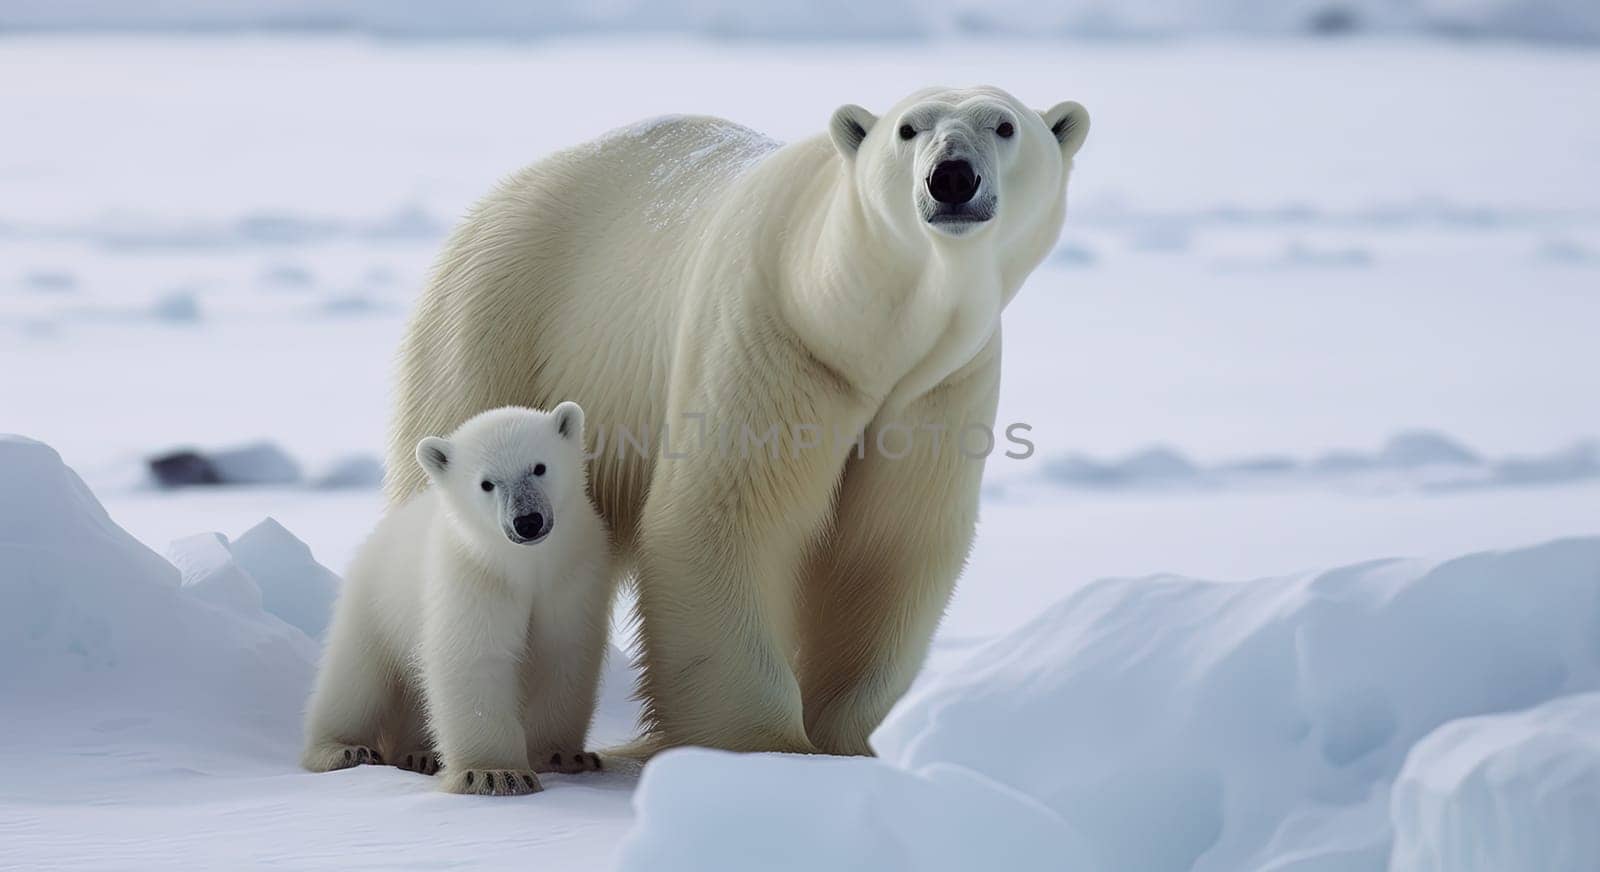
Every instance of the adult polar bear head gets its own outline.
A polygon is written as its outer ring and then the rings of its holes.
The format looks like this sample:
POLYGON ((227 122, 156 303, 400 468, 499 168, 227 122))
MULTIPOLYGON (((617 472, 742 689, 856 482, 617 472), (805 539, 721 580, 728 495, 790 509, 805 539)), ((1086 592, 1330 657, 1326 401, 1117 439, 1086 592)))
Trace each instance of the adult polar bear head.
POLYGON ((1071 101, 1038 113, 997 87, 962 88, 929 88, 910 95, 879 118, 855 104, 835 111, 828 131, 840 172, 819 180, 834 196, 804 279, 818 286, 809 293, 802 287, 786 305, 787 320, 818 358, 895 411, 964 369, 997 339, 1001 312, 1057 240, 1065 215, 1065 193, 1071 162, 1089 131, 1088 111, 1071 101))
POLYGON ((1051 241, 1059 227, 1062 196, 1071 159, 1088 135, 1088 113, 1078 102, 1063 102, 1043 112, 1032 111, 1003 90, 987 87, 962 89, 926 88, 907 97, 880 118, 858 105, 845 105, 835 112, 828 132, 850 170, 866 214, 896 237, 911 238, 920 232, 947 239, 989 234, 1001 237, 1036 235, 1043 225, 1050 228, 1051 241))

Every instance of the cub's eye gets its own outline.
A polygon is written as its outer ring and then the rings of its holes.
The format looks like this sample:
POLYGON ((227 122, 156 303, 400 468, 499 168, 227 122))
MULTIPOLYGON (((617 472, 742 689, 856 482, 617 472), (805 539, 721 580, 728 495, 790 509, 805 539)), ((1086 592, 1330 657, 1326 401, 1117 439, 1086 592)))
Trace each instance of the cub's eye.
POLYGON ((485 492, 491 492, 494 488, 494 484, 486 479, 481 482, 481 489, 485 492))
POLYGON ((546 471, 546 466, 542 463, 537 463, 533 469, 533 474, 536 476, 543 476, 546 471))
POLYGON ((902 140, 912 140, 916 135, 917 131, 909 124, 903 124, 899 129, 899 135, 902 140))
POLYGON ((1011 138, 1014 134, 1014 125, 1010 122, 1003 122, 995 129, 996 135, 1002 138, 1011 138))

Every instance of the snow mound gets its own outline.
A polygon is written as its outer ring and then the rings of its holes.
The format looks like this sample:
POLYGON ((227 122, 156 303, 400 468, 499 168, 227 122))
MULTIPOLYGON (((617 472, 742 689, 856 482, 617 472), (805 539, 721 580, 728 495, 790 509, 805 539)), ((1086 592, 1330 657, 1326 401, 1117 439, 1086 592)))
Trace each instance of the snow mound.
POLYGON ((105 766, 94 754, 112 731, 133 737, 141 755, 115 765, 159 764, 162 747, 181 747, 196 753, 225 749, 257 759, 271 753, 292 756, 299 732, 298 722, 317 654, 317 645, 302 632, 263 612, 219 607, 182 582, 181 571, 116 526, 80 479, 49 446, 19 437, 0 436, 0 571, 0 692, 13 747, 37 730, 37 746, 76 747, 79 755, 63 765, 105 766))
POLYGON ((1395 786, 1391 809, 1396 838, 1389 868, 1409 872, 1500 872, 1504 870, 1600 870, 1600 726, 1600 694, 1583 694, 1552 702, 1524 712, 1469 719, 1446 725, 1422 741, 1410 754, 1395 786))
POLYGON ((268 288, 280 290, 300 290, 314 286, 316 275, 307 267, 294 263, 281 263, 269 267, 263 270, 258 279, 259 284, 268 288))
POLYGON ((649 764, 635 799, 636 825, 623 847, 622 870, 809 870, 1046 869, 1076 872, 1410 872, 1510 869, 1535 872, 1597 868, 1592 822, 1600 795, 1600 695, 1575 696, 1600 687, 1600 536, 1438 562, 1384 560, 1300 576, 1226 584, 1174 577, 1104 580, 1090 584, 1013 633, 976 650, 967 660, 926 678, 873 735, 878 760, 726 755, 702 751, 668 753, 649 764), (1524 714, 1479 717, 1543 705, 1524 714))
POLYGON ((42 270, 26 274, 22 280, 22 285, 30 291, 53 294, 74 292, 80 288, 79 277, 73 272, 65 270, 42 270))
POLYGON ((1378 456, 1380 460, 1390 465, 1406 468, 1424 467, 1431 465, 1477 465, 1483 461, 1475 453, 1446 435, 1430 431, 1412 431, 1395 435, 1386 443, 1378 456))
MULTIPOLYGON (((152 585, 174 588, 180 583, 177 570, 115 524, 78 476, 65 466, 58 454, 47 445, 19 436, 0 435, 0 503, 0 546, 7 569, 5 590, 13 596, 65 573, 97 577, 135 576, 152 585)), ((7 633, 0 642, 21 638, 7 633)))
MULTIPOLYGON (((381 460, 370 454, 342 455, 322 464, 312 463, 309 476, 304 472, 305 466, 274 441, 260 440, 254 442, 214 449, 179 448, 152 455, 139 461, 140 470, 117 477, 124 487, 150 484, 169 489, 197 486, 302 486, 317 490, 373 489, 382 486, 383 466, 381 460)), ((93 478, 97 487, 108 483, 104 478, 93 478)))
POLYGON ((372 455, 356 454, 336 459, 314 477, 311 482, 312 488, 328 490, 351 489, 374 489, 382 486, 384 471, 382 461, 372 455))
POLYGON ((708 870, 760 870, 803 872, 822 870, 872 870, 876 872, 965 872, 988 869, 1022 872, 1089 869, 1085 847, 1067 825, 1042 805, 971 770, 951 765, 934 765, 913 774, 870 758, 807 758, 783 755, 740 755, 696 748, 668 752, 649 763, 634 798, 637 820, 621 850, 620 872, 704 872, 708 870))
POLYGON ((293 484, 301 479, 301 471, 299 465, 288 453, 274 443, 262 441, 211 451, 208 456, 222 483, 248 485, 293 484))
POLYGON ((1192 461, 1171 448, 1158 446, 1141 451, 1119 461, 1104 462, 1077 455, 1072 455, 1050 463, 1045 472, 1056 482, 1086 488, 1162 487, 1175 485, 1194 486, 1202 472, 1192 461))
POLYGON ((259 585, 265 610, 314 638, 320 638, 331 619, 332 608, 341 581, 338 576, 315 561, 309 547, 270 516, 240 536, 230 547, 231 556, 259 585))
POLYGON ((1328 868, 1381 869, 1389 848, 1387 791, 1411 748, 1438 726, 1459 718, 1509 711, 1600 685, 1600 538, 1561 541, 1516 551, 1478 554, 1446 562, 1378 561, 1301 577, 1223 584, 1173 577, 1105 580, 1088 585, 1021 629, 987 646, 904 701, 873 737, 884 760, 913 772, 940 762, 968 767, 1046 804, 1084 835, 1103 869, 1211 872, 1328 868), (1150 838, 1151 822, 1159 822, 1161 838, 1150 838))
POLYGON ((1590 440, 1576 444, 1566 449, 1542 455, 1506 458, 1495 464, 1494 481, 1509 484, 1542 484, 1580 481, 1600 477, 1600 441, 1590 440))
POLYGON ((157 485, 171 488, 198 485, 239 485, 243 486, 288 485, 301 481, 302 475, 299 463, 278 445, 266 440, 212 450, 179 449, 151 457, 145 462, 157 485))
POLYGON ((1327 487, 1385 492, 1407 489, 1430 491, 1548 486, 1585 482, 1600 477, 1600 443, 1590 440, 1542 454, 1487 459, 1446 434, 1423 430, 1397 433, 1375 452, 1339 451, 1306 460, 1280 455, 1241 457, 1206 466, 1172 448, 1159 445, 1120 459, 1104 461, 1073 453, 1050 461, 1044 467, 1044 481, 1050 485, 1083 490, 1186 491, 1270 486, 1327 487))
POLYGON ((198 534, 175 541, 168 547, 168 559, 181 570, 183 588, 218 605, 250 613, 266 611, 314 638, 320 637, 331 619, 332 608, 340 583, 338 576, 315 561, 309 547, 269 516, 232 543, 219 533, 198 534))
POLYGON ((233 559, 226 537, 215 532, 192 535, 169 544, 166 556, 181 571, 183 587, 216 604, 246 612, 260 612, 264 606, 262 592, 254 578, 233 559))
POLYGON ((195 293, 188 290, 174 290, 164 295, 151 304, 148 311, 151 318, 171 324, 191 324, 202 320, 201 306, 195 293))

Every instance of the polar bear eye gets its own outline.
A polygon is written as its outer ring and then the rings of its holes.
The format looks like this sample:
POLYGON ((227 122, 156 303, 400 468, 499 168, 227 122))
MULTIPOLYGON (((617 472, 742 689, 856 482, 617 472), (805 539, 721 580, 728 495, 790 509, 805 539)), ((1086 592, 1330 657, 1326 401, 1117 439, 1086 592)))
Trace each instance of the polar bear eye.
POLYGON ((1011 138, 1014 134, 1014 127, 1012 123, 1008 122, 1003 122, 995 129, 996 135, 1002 138, 1011 138))
POLYGON ((494 484, 487 480, 483 480, 480 485, 482 490, 485 492, 491 492, 494 488, 494 484))
POLYGON ((902 140, 912 140, 916 135, 917 131, 909 124, 903 124, 899 129, 899 135, 902 140))
POLYGON ((546 468, 545 464, 541 463, 537 463, 533 469, 533 474, 536 476, 542 476, 545 474, 546 468))

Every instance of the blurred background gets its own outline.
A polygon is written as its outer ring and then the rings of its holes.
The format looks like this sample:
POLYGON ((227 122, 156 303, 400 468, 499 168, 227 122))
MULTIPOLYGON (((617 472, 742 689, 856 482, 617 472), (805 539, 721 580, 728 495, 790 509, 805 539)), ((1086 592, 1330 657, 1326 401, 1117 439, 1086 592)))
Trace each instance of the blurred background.
POLYGON ((851 101, 879 110, 926 84, 996 84, 1041 108, 1071 98, 1089 106, 1095 127, 1077 161, 1064 238, 1007 312, 1003 421, 1030 425, 1034 457, 990 462, 979 547, 946 631, 955 636, 996 633, 1089 578, 1176 570, 1237 579, 1380 555, 1446 553, 1594 531, 1600 498, 1600 78, 1600 7, 1584 0, 1390 0, 1058 2, 438 2, 0 2, 0 428, 48 441, 86 478, 120 523, 155 547, 203 528, 234 535, 270 514, 306 541, 321 562, 340 570, 382 507, 377 485, 394 347, 444 234, 497 179, 551 151, 663 112, 721 114, 786 141, 819 134, 835 106, 851 101), (223 485, 162 488, 148 462, 176 451, 180 465, 200 456, 223 485))

